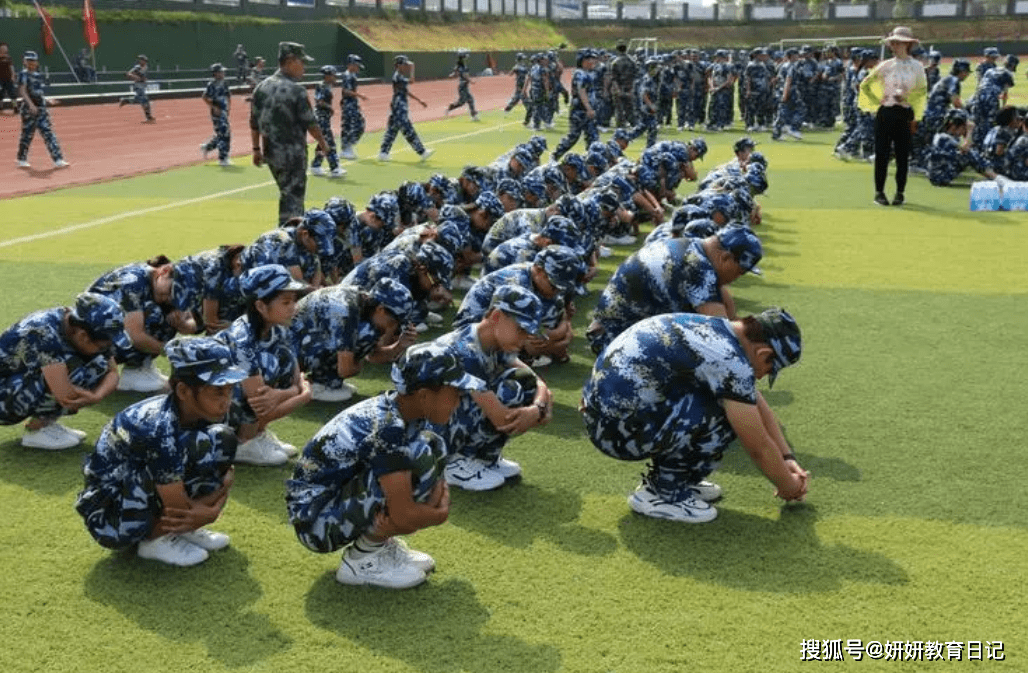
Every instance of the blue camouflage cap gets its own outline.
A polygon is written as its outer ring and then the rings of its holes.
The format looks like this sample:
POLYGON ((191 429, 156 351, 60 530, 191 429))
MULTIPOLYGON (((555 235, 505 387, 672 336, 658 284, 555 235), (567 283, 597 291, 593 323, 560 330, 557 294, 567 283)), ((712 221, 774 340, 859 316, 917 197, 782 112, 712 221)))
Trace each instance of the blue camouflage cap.
POLYGON ((764 273, 756 266, 762 258, 762 246, 760 240, 752 230, 738 223, 730 223, 721 229, 717 236, 721 247, 731 253, 735 257, 743 271, 760 275, 764 273))
POLYGON ((497 195, 503 194, 507 194, 520 201, 522 194, 522 189, 520 183, 516 180, 512 178, 504 178, 498 182, 495 190, 497 195))
POLYGON ((331 75, 333 76, 337 76, 338 72, 336 68, 332 65, 325 65, 318 69, 320 73, 325 76, 331 75))
POLYGON ((617 211, 621 204, 616 189, 608 188, 594 194, 590 197, 591 201, 596 204, 603 213, 609 214, 617 211))
POLYGON ((432 388, 440 386, 449 386, 468 391, 480 391, 486 388, 485 382, 478 378, 467 373, 456 355, 446 348, 433 342, 413 345, 403 353, 393 365, 391 371, 391 379, 398 393, 404 395, 411 394, 423 388, 432 388))
POLYGON ((542 236, 549 239, 554 243, 572 248, 577 248, 579 243, 580 233, 579 229, 575 222, 564 216, 556 215, 547 219, 540 232, 542 236))
POLYGON ((89 292, 83 292, 77 296, 71 315, 79 322, 87 326, 91 337, 101 340, 109 340, 117 347, 121 349, 127 349, 131 347, 131 342, 125 331, 124 318, 124 312, 118 303, 107 296, 89 292))
POLYGON ((733 145, 733 151, 737 153, 745 149, 754 149, 758 143, 748 136, 744 136, 738 140, 733 145))
POLYGON ((494 220, 498 219, 504 215, 506 211, 502 203, 493 191, 486 190, 482 190, 475 202, 475 205, 482 209, 494 220))
POLYGON ((528 175, 523 180, 521 184, 525 193, 533 195, 539 199, 546 199, 547 195, 546 185, 541 176, 537 175, 528 175))
POLYGON ((430 176, 428 182, 429 187, 439 192, 444 203, 449 203, 455 200, 457 195, 456 188, 451 180, 444 174, 437 173, 430 176))
POLYGON ((306 230, 315 238, 319 255, 331 258, 334 254, 334 244, 336 236, 336 222, 326 211, 318 209, 311 209, 305 213, 301 225, 306 230))
POLYGON ((801 355, 802 345, 801 332, 794 318, 786 311, 778 307, 773 307, 753 316, 762 326, 766 341, 775 353, 772 363, 772 370, 769 376, 769 387, 772 387, 780 370, 799 361, 801 355))
POLYGON ((756 165, 760 165, 766 170, 768 163, 766 157, 759 151, 754 151, 750 156, 748 160, 748 166, 756 165))
POLYGON ((587 166, 595 168, 600 173, 606 171, 609 166, 609 159, 606 152, 596 151, 590 150, 585 157, 585 162, 587 166))
POLYGON ((686 225, 690 222, 695 220, 708 219, 710 215, 708 210, 696 204, 691 204, 687 203, 677 208, 673 213, 671 222, 673 231, 679 232, 683 231, 686 225))
POLYGON ((511 158, 517 160, 523 168, 528 169, 535 166, 537 162, 536 158, 533 155, 533 150, 526 148, 522 148, 517 150, 512 154, 511 158))
POLYGON ((428 195, 421 183, 415 182, 404 182, 398 189, 398 196, 402 196, 403 200, 418 210, 426 210, 435 207, 435 203, 428 195))
POLYGON ((704 139, 699 137, 690 141, 688 145, 696 154, 698 159, 702 159, 706 154, 708 150, 708 146, 704 139))
POLYGON ((1015 72, 1019 64, 1019 57, 1013 54, 1008 54, 1004 61, 1004 67, 1011 72, 1015 72))
POLYGON ((256 299, 264 299, 279 291, 305 291, 310 288, 306 284, 296 280, 282 264, 265 264, 250 269, 242 276, 240 282, 243 293, 248 297, 256 299))
POLYGON ((574 288, 583 271, 583 263, 578 253, 570 247, 559 245, 550 245, 538 253, 535 258, 534 264, 542 269, 546 274, 550 282, 558 291, 565 293, 574 288))
POLYGON ((452 222, 459 227, 463 238, 466 240, 470 235, 471 226, 470 217, 465 209, 461 206, 450 204, 446 204, 439 210, 439 222, 448 221, 452 222))
POLYGON ((445 220, 436 226, 436 236, 435 241, 453 255, 465 247, 465 236, 459 224, 451 220, 445 220))
POLYGON ((784 51, 785 56, 794 56, 800 54, 799 50, 793 47, 789 47, 784 51))
POLYGON ((24 52, 23 60, 35 61, 39 61, 37 52, 29 50, 24 52))
POLYGON ((690 220, 684 227, 680 234, 684 237, 698 239, 706 238, 710 236, 716 235, 718 227, 714 221, 706 218, 690 220))
POLYGON ((540 330, 539 316, 542 311, 542 303, 538 296, 530 290, 519 285, 505 284, 495 290, 489 308, 496 308, 515 320, 519 326, 531 335, 539 334, 540 330))
POLYGON ((363 59, 360 55, 356 54, 349 54, 346 61, 348 65, 352 64, 356 64, 360 65, 361 69, 364 69, 364 64, 363 59))
POLYGON ((356 211, 354 205, 349 201, 340 197, 332 197, 326 203, 323 210, 332 218, 337 228, 341 227, 345 229, 352 227, 356 217, 356 211))
POLYGON ((704 207, 708 210, 711 215, 718 212, 722 213, 729 220, 733 219, 737 212, 737 208, 733 199, 728 194, 719 193, 712 196, 703 203, 704 207))
POLYGON ((997 47, 988 47, 984 49, 983 55, 989 57, 997 57, 1001 54, 997 47))
POLYGON ((418 248, 414 256, 415 262, 424 266, 426 270, 432 278, 442 284, 446 289, 450 289, 453 266, 453 256, 441 245, 432 241, 425 241, 418 248))
POLYGON ((557 212, 562 216, 571 220, 576 225, 585 221, 586 217, 586 213, 582 202, 572 195, 566 194, 558 198, 555 204, 557 212))
POLYGON ((216 62, 210 66, 210 70, 212 73, 223 72, 225 67, 220 63, 216 62))
POLYGON ((303 44, 292 42, 280 42, 278 46, 278 58, 280 62, 287 57, 294 57, 304 61, 311 62, 315 60, 305 52, 305 48, 303 44))
POLYGON ((529 139, 528 143, 538 156, 547 150, 548 145, 546 137, 541 135, 534 135, 529 139))
POLYGON ((576 153, 567 153, 562 160, 562 164, 569 165, 576 171, 578 180, 584 180, 590 177, 585 161, 582 156, 576 153))
POLYGON ((561 169, 555 166, 551 165, 542 169, 542 178, 547 185, 557 187, 563 193, 568 193, 569 188, 566 177, 561 169))
POLYGON ((184 379, 194 379, 213 386, 223 386, 236 384, 248 378, 248 371, 236 366, 230 348, 217 338, 201 336, 199 337, 178 337, 166 343, 164 350, 171 366, 173 376, 184 379))
POLYGON ((399 214, 399 205, 396 195, 390 192, 380 192, 372 197, 369 201, 367 208, 370 211, 380 219, 388 226, 393 226, 397 221, 399 214))
POLYGON ((402 324, 409 322, 414 309, 414 299, 409 289, 397 280, 387 277, 379 280, 372 288, 370 292, 371 297, 387 310, 402 324))

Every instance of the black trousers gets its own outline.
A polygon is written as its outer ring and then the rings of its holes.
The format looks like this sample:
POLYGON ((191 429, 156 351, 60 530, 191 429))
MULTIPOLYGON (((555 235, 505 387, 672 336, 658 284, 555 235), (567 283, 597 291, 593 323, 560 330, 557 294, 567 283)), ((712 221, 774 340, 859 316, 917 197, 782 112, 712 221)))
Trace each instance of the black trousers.
POLYGON ((896 186, 898 194, 904 192, 908 173, 908 162, 912 144, 911 122, 913 118, 913 109, 899 106, 880 107, 877 112, 874 125, 875 159, 874 181, 876 193, 884 191, 890 157, 894 148, 896 160, 896 186))

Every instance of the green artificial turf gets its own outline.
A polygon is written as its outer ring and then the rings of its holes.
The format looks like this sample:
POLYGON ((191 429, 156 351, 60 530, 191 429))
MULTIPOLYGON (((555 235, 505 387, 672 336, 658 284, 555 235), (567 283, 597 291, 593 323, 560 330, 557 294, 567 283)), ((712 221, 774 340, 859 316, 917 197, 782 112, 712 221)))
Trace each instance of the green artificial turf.
MULTIPOLYGON (((801 663, 802 640, 1003 642, 1005 660, 978 663, 976 670, 1028 671, 1023 592, 1028 545, 1025 400, 1028 213, 969 213, 967 187, 940 189, 912 176, 904 209, 873 206, 870 165, 840 163, 829 156, 836 134, 813 133, 800 143, 761 143, 770 163, 770 191, 763 199, 764 277, 740 279, 732 288, 743 314, 780 304, 795 314, 804 332, 804 358, 765 393, 813 480, 807 504, 783 507, 740 448, 729 451, 716 479, 727 491, 714 523, 691 526, 636 517, 624 502, 644 465, 606 459, 588 443, 575 407, 593 361, 582 334, 601 284, 629 249, 606 261, 592 295, 579 302, 571 363, 540 371, 558 398, 554 422, 510 443, 507 453, 525 468, 522 482, 491 493, 454 492, 450 521, 409 538, 436 558, 439 569, 424 586, 404 592, 344 587, 333 581, 339 555, 315 555, 298 544, 286 519, 282 486, 291 469, 240 466, 230 503, 216 528, 232 535, 232 546, 195 569, 176 569, 103 550, 90 539, 73 509, 85 447, 51 454, 19 447, 20 427, 0 428, 0 562, 4 617, 0 622, 0 671, 416 671, 425 672, 789 672, 800 670, 922 671, 963 670, 967 662, 879 660, 801 663)), ((205 165, 5 202, 5 226, 0 238, 0 323, 7 326, 31 310, 63 304, 109 267, 163 253, 173 257, 233 241, 249 241, 274 225, 277 195, 266 170, 205 165), (170 204, 253 185, 252 189, 185 205, 170 204), (46 233, 103 220, 107 222, 53 236, 46 233), (126 212, 160 208, 145 215, 121 217, 126 212)), ((493 111, 479 127, 458 118, 418 126, 437 154, 423 165, 400 140, 392 164, 358 161, 343 182, 310 178, 309 207, 339 193, 361 206, 375 190, 491 159, 530 133, 493 111)), ((280 437, 302 445, 338 408, 314 403, 274 425, 280 437)), ((121 392, 67 421, 95 436, 106 419, 141 396, 121 392)), ((388 388, 387 369, 368 366, 356 383, 363 396, 388 388)), ((735 134, 717 134, 700 172, 728 158, 735 134)), ((372 157, 378 136, 367 138, 357 151, 372 157)))

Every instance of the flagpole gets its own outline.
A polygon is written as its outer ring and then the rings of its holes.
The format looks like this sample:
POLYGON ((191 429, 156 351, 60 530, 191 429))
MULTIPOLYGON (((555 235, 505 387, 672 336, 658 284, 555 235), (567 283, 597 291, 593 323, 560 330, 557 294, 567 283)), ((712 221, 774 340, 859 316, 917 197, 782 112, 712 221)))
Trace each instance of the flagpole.
POLYGON ((96 61, 95 54, 95 48, 90 44, 91 57, 94 74, 95 81, 98 81, 96 61))
POLYGON ((38 0, 33 0, 33 3, 43 23, 47 28, 58 47, 77 83, 82 83, 77 74, 55 33, 51 26, 47 22, 43 14, 42 8, 40 6, 38 0))

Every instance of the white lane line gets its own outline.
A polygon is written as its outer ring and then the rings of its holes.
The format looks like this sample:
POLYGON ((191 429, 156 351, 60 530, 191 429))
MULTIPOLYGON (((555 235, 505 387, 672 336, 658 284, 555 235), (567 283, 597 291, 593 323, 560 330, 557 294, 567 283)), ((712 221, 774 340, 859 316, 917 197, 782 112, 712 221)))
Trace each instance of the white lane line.
MULTIPOLYGON (((60 236, 82 230, 96 227, 122 220, 190 205, 274 185, 274 180, 267 181, 190 199, 177 201, 157 206, 125 212, 41 233, 0 241, 0 249, 31 242, 60 236)), ((435 145, 460 140, 502 129, 517 122, 509 122, 504 124, 482 128, 469 133, 438 139, 425 145, 435 145)), ((412 152, 411 148, 407 146, 396 153, 412 152)), ((374 160, 370 157, 357 163, 374 160)))

